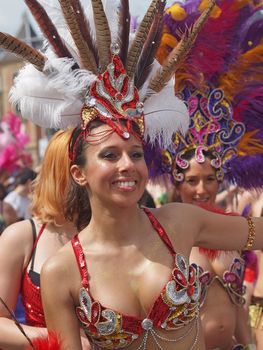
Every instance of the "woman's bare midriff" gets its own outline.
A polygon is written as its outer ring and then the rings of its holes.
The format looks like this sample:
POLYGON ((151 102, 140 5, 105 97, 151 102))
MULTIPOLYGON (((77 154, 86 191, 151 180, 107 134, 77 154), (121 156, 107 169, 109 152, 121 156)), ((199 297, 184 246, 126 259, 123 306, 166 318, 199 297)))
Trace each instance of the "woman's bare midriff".
POLYGON ((218 347, 221 350, 229 350, 232 345, 232 337, 235 331, 236 323, 236 318, 237 306, 231 302, 229 297, 225 289, 220 285, 218 281, 215 281, 209 288, 205 303, 201 309, 201 317, 203 329, 206 341, 206 349, 208 350, 213 349, 218 347))

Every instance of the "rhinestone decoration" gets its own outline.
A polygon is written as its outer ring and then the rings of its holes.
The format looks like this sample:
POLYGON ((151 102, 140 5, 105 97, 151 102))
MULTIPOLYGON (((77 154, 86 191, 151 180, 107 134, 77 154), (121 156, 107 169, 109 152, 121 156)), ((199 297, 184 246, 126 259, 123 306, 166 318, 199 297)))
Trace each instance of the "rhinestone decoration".
POLYGON ((80 301, 80 305, 85 315, 90 322, 91 320, 91 306, 92 302, 90 297, 85 288, 81 288, 80 293, 79 299, 80 301))
POLYGON ((115 312, 111 310, 107 309, 102 311, 102 316, 108 321, 103 322, 99 322, 96 326, 96 327, 98 331, 101 335, 109 335, 115 332, 116 331, 117 319, 115 312))
POLYGON ((126 140, 127 139, 130 137, 130 133, 128 132, 123 132, 123 136, 126 140))
POLYGON ((111 44, 111 52, 116 55, 118 55, 120 51, 120 48, 118 43, 115 43, 111 44))
POLYGON ((139 102, 136 104, 136 108, 139 113, 143 113, 144 109, 144 105, 143 102, 139 101, 141 102, 139 102))
POLYGON ((145 318, 147 319, 144 319, 141 323, 142 328, 146 330, 147 331, 153 328, 153 322, 149 319, 145 318))

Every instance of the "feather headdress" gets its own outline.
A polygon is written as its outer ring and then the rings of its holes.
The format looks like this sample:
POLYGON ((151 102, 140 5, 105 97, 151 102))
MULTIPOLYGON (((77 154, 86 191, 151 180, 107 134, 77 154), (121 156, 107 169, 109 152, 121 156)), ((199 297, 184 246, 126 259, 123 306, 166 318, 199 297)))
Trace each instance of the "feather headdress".
POLYGON ((139 127, 143 139, 147 142, 161 142, 161 146, 168 146, 175 131, 179 130, 183 133, 187 130, 189 123, 188 112, 184 102, 173 95, 173 85, 169 81, 177 67, 183 62, 205 21, 208 17, 214 4, 212 0, 208 7, 199 17, 193 27, 184 34, 180 43, 180 48, 175 48, 164 65, 160 66, 154 58, 161 37, 165 0, 152 0, 150 5, 132 40, 130 40, 130 19, 128 1, 114 0, 107 8, 101 0, 91 0, 91 6, 85 11, 80 0, 62 0, 58 2, 41 0, 25 0, 46 39, 46 49, 40 52, 17 40, 6 34, 0 33, 0 46, 21 56, 29 62, 19 73, 10 92, 11 102, 19 107, 22 116, 43 127, 62 128, 77 126, 87 127, 91 121, 97 118, 108 124, 124 138, 129 138, 130 122, 134 121, 139 127), (127 127, 121 125, 120 120, 125 120, 127 127))
POLYGON ((31 156, 29 152, 25 150, 25 146, 29 141, 29 136, 21 130, 21 118, 13 113, 10 112, 4 116, 0 124, 0 168, 6 170, 10 174, 24 167, 30 166, 32 164, 32 160, 31 156))
MULTIPOLYGON (((175 181, 183 181, 183 170, 189 166, 189 161, 183 156, 190 150, 195 151, 195 159, 200 163, 204 161, 204 152, 209 150, 213 157, 211 163, 216 169, 219 180, 223 178, 245 188, 258 188, 263 186, 263 43, 262 39, 263 29, 263 7, 255 7, 252 0, 244 2, 229 0, 218 2, 199 35, 192 50, 177 71, 175 89, 187 101, 190 115, 190 127, 186 137, 177 132, 171 147, 163 151, 163 166, 162 171, 171 173, 175 181)), ((164 17, 165 29, 157 56, 161 62, 165 59, 169 52, 179 45, 180 33, 185 26, 191 26, 199 15, 207 1, 191 0, 183 4, 177 2, 167 9, 164 17)))

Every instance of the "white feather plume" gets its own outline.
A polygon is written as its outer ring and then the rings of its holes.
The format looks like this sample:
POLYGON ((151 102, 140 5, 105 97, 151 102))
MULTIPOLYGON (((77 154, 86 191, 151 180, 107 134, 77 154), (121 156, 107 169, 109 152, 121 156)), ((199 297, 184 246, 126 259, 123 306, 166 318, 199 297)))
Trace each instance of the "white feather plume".
POLYGON ((152 78, 162 66, 161 66, 159 62, 155 59, 152 64, 151 66, 151 70, 149 75, 141 88, 140 87, 139 94, 140 100, 143 101, 146 99, 147 94, 149 94, 150 93, 148 89, 149 82, 150 82, 152 78))
POLYGON ((74 63, 71 59, 55 58, 48 60, 43 73, 40 72, 31 65, 26 65, 19 73, 15 80, 13 88, 10 91, 10 101, 14 104, 18 106, 23 117, 30 120, 34 123, 43 127, 50 128, 60 128, 64 129, 71 126, 80 125, 81 121, 80 115, 87 89, 96 78, 96 76, 85 70, 76 70, 72 71, 71 68, 74 63))
POLYGON ((189 113, 185 103, 174 95, 174 79, 171 79, 165 87, 157 94, 153 94, 144 102, 145 126, 144 139, 154 144, 157 141, 161 147, 166 148, 171 144, 173 135, 176 131, 180 131, 184 135, 188 129, 190 120, 189 117, 189 113))

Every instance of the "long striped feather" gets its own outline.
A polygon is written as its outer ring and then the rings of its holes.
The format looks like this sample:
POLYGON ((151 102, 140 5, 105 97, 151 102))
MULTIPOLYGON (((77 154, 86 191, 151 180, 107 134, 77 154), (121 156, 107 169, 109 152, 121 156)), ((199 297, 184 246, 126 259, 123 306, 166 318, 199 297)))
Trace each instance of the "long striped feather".
POLYGON ((81 63, 81 68, 83 68, 92 71, 93 73, 97 73, 97 67, 94 55, 89 48, 81 33, 76 16, 76 14, 71 4, 71 0, 59 0, 62 11, 65 19, 69 28, 71 35, 78 50, 81 63))
POLYGON ((96 40, 99 54, 100 66, 100 71, 103 72, 106 68, 110 61, 110 52, 111 38, 111 34, 107 18, 104 10, 103 5, 101 0, 91 0, 93 10, 94 20, 96 32, 96 40))
POLYGON ((130 23, 130 22, 129 1, 125 0, 121 0, 119 11, 119 33, 120 49, 120 53, 119 55, 124 66, 125 66, 127 58, 128 49, 129 43, 130 23))
POLYGON ((71 3, 74 10, 77 15, 76 17, 78 22, 80 31, 89 48, 93 54, 97 65, 98 67, 99 62, 98 51, 92 35, 91 30, 90 24, 88 19, 84 12, 84 10, 80 0, 71 0, 71 3))
POLYGON ((126 66, 126 71, 128 76, 132 77, 134 76, 137 63, 148 34, 161 0, 152 0, 152 1, 147 11, 136 32, 135 38, 133 41, 128 53, 128 56, 126 66))
POLYGON ((164 1, 159 3, 159 8, 156 14, 149 33, 141 54, 139 61, 136 68, 135 79, 135 85, 139 90, 147 79, 151 71, 151 67, 154 60, 155 56, 157 50, 161 39, 163 27, 163 15, 166 1, 164 1))
POLYGON ((43 71, 43 70, 46 60, 45 56, 40 52, 39 51, 18 39, 8 34, 0 32, 0 47, 1 47, 10 52, 15 54, 25 60, 34 65, 39 71, 43 71))
POLYGON ((56 28, 43 7, 37 0, 24 0, 29 9, 39 26, 43 34, 47 39, 58 57, 63 57, 72 58, 72 56, 59 34, 56 28))
POLYGON ((164 86, 169 80, 179 66, 183 61, 193 45, 198 34, 202 28, 204 24, 208 18, 215 4, 215 0, 211 0, 209 5, 207 9, 202 13, 191 28, 188 33, 183 34, 182 38, 178 45, 174 48, 167 58, 163 65, 163 66, 151 80, 149 85, 149 89, 159 93, 164 86))

